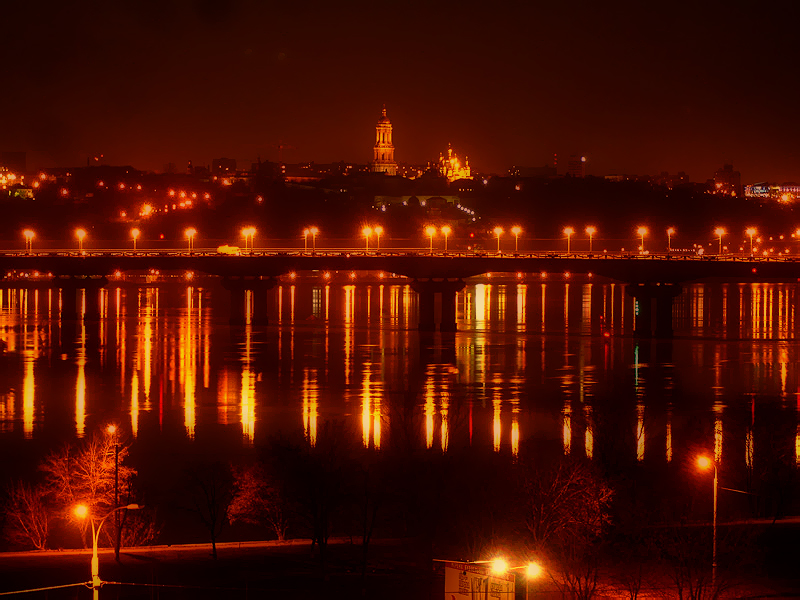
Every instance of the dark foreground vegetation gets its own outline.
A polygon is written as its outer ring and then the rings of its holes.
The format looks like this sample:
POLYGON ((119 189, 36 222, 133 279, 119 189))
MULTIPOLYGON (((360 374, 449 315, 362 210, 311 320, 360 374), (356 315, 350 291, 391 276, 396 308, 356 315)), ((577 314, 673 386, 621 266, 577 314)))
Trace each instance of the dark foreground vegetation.
MULTIPOLYGON (((792 457, 775 456, 763 470, 750 469, 746 484, 752 495, 725 499, 719 522, 761 517, 761 522, 720 526, 718 545, 719 578, 711 588, 711 486, 707 476, 695 474, 692 465, 674 463, 646 469, 626 452, 616 453, 610 440, 592 461, 565 456, 559 444, 522 444, 518 455, 454 444, 445 452, 419 448, 398 417, 391 432, 392 444, 379 450, 363 447, 359 435, 334 422, 322 425, 313 440, 301 435, 276 438, 243 454, 198 456, 190 444, 148 461, 138 443, 116 446, 105 432, 48 454, 35 477, 8 485, 3 512, 7 549, 49 549, 90 545, 88 522, 77 520, 71 509, 78 502, 86 503, 97 520, 114 506, 114 450, 119 450, 118 503, 138 502, 147 509, 123 514, 120 535, 123 546, 205 541, 214 559, 218 556, 217 543, 240 539, 311 539, 310 563, 307 545, 302 571, 313 566, 308 576, 324 582, 347 572, 348 585, 374 586, 375 569, 404 574, 423 585, 437 585, 431 566, 436 558, 479 560, 501 555, 520 565, 534 557, 545 566, 548 585, 570 597, 591 598, 611 585, 634 598, 653 588, 680 598, 712 598, 744 583, 790 579, 798 554, 789 529, 779 519, 795 511, 797 475, 792 457), (376 540, 399 539, 397 555, 375 550, 376 540), (332 550, 331 537, 348 539, 348 550, 332 550)), ((109 518, 101 544, 112 547, 115 537, 114 522, 109 518)), ((451 436, 463 425, 454 410, 451 436)))

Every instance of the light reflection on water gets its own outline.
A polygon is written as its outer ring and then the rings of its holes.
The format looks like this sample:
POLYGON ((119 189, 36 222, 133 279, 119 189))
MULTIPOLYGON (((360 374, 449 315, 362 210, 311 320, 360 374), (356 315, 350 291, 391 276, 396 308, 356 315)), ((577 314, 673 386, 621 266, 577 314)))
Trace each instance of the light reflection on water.
MULTIPOLYGON (((112 418, 137 437, 145 430, 209 445, 214 427, 238 428, 242 447, 278 433, 301 430, 312 446, 325 419, 345 419, 365 447, 378 449, 408 436, 419 446, 445 452, 453 445, 479 444, 515 457, 526 440, 557 447, 559 452, 595 457, 607 447, 622 444, 631 460, 671 462, 697 444, 713 451, 718 461, 734 461, 749 470, 760 458, 758 416, 764 407, 778 407, 780 418, 792 422, 792 432, 782 442, 800 465, 798 349, 795 316, 799 288, 792 284, 688 285, 674 306, 676 341, 668 342, 632 339, 635 307, 623 284, 550 280, 473 283, 457 294, 458 334, 422 336, 416 332, 417 299, 409 286, 389 283, 340 285, 299 279, 269 292, 268 327, 259 324, 264 308, 252 292, 246 292, 245 326, 231 329, 227 324, 229 296, 218 287, 127 285, 103 290, 100 320, 61 321, 57 291, 46 289, 0 289, 0 335, 7 345, 0 383, 0 435, 33 439, 50 435, 82 437, 112 418), (684 426, 696 414, 706 415, 707 435, 690 441, 684 426), (68 404, 74 417, 68 432, 62 415, 68 404)), ((79 305, 86 314, 89 298, 84 296, 79 305)))

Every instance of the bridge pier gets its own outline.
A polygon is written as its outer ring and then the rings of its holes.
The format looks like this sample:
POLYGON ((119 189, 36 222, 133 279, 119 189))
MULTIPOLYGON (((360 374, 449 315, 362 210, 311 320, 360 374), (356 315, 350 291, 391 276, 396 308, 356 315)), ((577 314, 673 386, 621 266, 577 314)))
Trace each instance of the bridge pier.
POLYGON ((653 337, 653 304, 655 304, 655 337, 668 338, 673 336, 672 308, 674 298, 680 294, 681 288, 679 284, 671 283, 639 283, 626 286, 627 293, 636 299, 637 306, 637 313, 635 322, 634 337, 653 337))
POLYGON ((450 280, 446 279, 440 280, 428 279, 426 280, 415 280, 410 284, 412 289, 418 294, 419 305, 419 314, 418 327, 419 331, 434 331, 436 327, 436 295, 441 294, 441 308, 440 331, 445 332, 456 332, 456 293, 464 288, 466 284, 460 279, 450 280))
POLYGON ((250 319, 251 324, 257 326, 266 326, 268 322, 267 310, 268 306, 267 292, 276 286, 277 281, 274 277, 264 278, 240 278, 224 277, 222 283, 223 287, 229 291, 231 302, 229 323, 234 326, 241 326, 248 323, 248 306, 247 292, 251 292, 252 304, 252 315, 250 319))

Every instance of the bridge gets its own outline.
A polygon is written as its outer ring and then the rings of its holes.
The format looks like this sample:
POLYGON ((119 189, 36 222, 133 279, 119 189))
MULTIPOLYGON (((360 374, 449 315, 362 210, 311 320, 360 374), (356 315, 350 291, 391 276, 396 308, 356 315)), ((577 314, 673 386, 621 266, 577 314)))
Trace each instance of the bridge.
POLYGON ((672 303, 684 283, 711 278, 732 282, 769 280, 800 281, 800 257, 754 257, 738 255, 697 255, 610 253, 461 253, 346 250, 305 252, 295 251, 257 251, 234 255, 221 254, 215 251, 129 251, 109 250, 76 252, 64 250, 38 253, 8 252, 0 254, 0 272, 37 272, 52 274, 51 284, 61 290, 63 307, 71 313, 78 289, 97 290, 106 284, 108 276, 118 272, 175 271, 193 271, 219 277, 232 296, 232 323, 243 321, 244 297, 248 291, 261 294, 274 286, 280 276, 293 272, 314 271, 382 271, 408 277, 419 298, 419 328, 426 331, 436 329, 435 301, 437 294, 441 296, 440 330, 455 331, 455 294, 465 286, 464 278, 493 272, 540 273, 589 273, 629 284, 626 289, 638 302, 637 335, 652 336, 655 315, 655 335, 672 336, 672 303))

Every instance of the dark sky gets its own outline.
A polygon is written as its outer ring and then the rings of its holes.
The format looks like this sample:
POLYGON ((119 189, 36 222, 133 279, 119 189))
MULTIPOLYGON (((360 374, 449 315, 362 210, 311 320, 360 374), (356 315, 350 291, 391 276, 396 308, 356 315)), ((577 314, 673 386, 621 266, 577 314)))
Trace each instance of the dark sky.
POLYGON ((296 147, 284 153, 284 161, 370 161, 376 120, 385 102, 393 123, 397 161, 414 163, 434 159, 450 143, 480 171, 503 173, 511 164, 541 166, 557 152, 563 165, 571 152, 587 155, 590 174, 685 172, 694 180, 706 180, 724 162, 733 162, 745 181, 800 181, 800 156, 798 8, 788 9, 765 2, 664 3, 658 2, 419 2, 375 0, 367 2, 220 0, 142 0, 44 3, 38 0, 8 0, 2 5, 3 31, 0 41, 4 85, 0 100, 0 150, 27 150, 31 167, 85 163, 86 156, 103 153, 107 162, 160 170, 167 162, 207 164, 215 157, 276 159, 279 140, 296 147))

